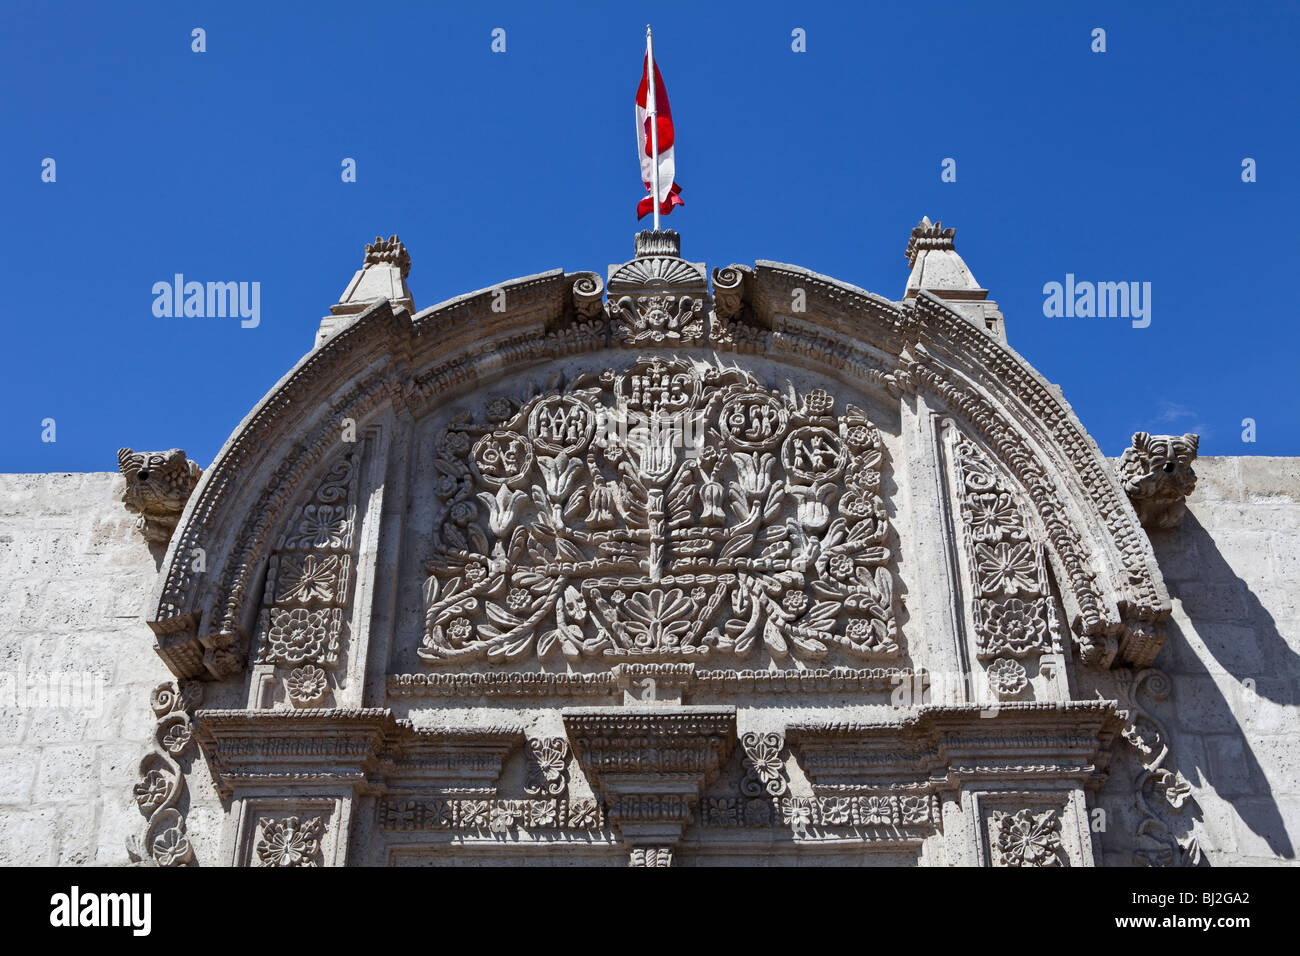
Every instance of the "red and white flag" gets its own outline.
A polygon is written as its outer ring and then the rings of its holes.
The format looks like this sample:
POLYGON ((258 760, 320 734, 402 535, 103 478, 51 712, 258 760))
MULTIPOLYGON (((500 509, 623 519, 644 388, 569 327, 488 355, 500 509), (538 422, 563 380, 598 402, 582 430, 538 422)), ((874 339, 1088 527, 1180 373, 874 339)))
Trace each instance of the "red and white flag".
POLYGON ((656 116, 659 196, 653 197, 654 170, 655 162, 651 132, 648 76, 652 65, 648 52, 643 65, 643 75, 636 95, 636 114, 638 146, 642 177, 648 195, 641 199, 637 206, 638 220, 655 210, 651 198, 658 198, 660 214, 669 214, 674 206, 685 205, 680 196, 680 188, 675 181, 674 134, 670 108, 662 76, 656 65, 654 69, 654 109, 656 116))

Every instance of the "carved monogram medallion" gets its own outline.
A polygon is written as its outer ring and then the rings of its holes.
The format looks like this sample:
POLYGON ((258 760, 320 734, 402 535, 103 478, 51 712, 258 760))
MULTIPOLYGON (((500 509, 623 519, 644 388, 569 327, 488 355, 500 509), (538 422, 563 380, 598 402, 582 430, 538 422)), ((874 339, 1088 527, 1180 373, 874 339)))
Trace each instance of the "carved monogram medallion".
POLYGON ((436 462, 441 513, 437 550, 427 566, 425 639, 419 655, 429 663, 562 656, 571 660, 702 659, 711 655, 750 656, 762 648, 776 661, 827 659, 836 649, 858 657, 899 652, 885 504, 879 495, 883 454, 879 433, 863 411, 852 404, 837 413, 833 397, 820 388, 803 395, 768 390, 749 372, 649 357, 625 368, 584 375, 564 389, 519 403, 499 398, 488 401, 479 422, 455 421, 440 435, 436 462))

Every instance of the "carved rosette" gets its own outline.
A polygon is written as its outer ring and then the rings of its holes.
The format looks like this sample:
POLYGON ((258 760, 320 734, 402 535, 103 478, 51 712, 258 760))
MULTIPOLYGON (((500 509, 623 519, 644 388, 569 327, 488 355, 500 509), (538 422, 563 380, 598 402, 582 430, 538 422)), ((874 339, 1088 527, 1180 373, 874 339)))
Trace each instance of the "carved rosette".
POLYGON ((305 817, 289 816, 285 817, 262 817, 256 822, 257 836, 255 847, 256 864, 265 867, 317 867, 321 865, 322 853, 321 842, 326 830, 326 820, 320 816, 305 817))
POLYGON ((455 421, 441 434, 435 463, 443 509, 425 589, 426 631, 420 658, 435 664, 562 656, 570 660, 698 660, 714 655, 748 658, 762 649, 775 661, 824 659, 838 651, 853 657, 899 654, 886 509, 880 494, 883 448, 879 433, 862 410, 851 404, 837 415, 833 397, 820 388, 801 396, 770 391, 748 372, 655 358, 581 377, 564 389, 528 399, 512 410, 494 398, 477 422, 455 421))
POLYGON ((1005 811, 993 811, 990 817, 990 843, 994 865, 1004 867, 1056 867, 1066 865, 1066 856, 1061 840, 1061 823, 1059 810, 1048 808, 1038 812, 1027 808, 1013 813, 1005 811))
POLYGON ((1031 537, 1016 492, 983 452, 970 440, 958 438, 953 445, 954 473, 964 548, 969 569, 977 657, 987 665, 990 687, 999 698, 1013 697, 1027 688, 1026 672, 1019 660, 1054 649, 1057 621, 1048 581, 1043 546, 1031 537))
POLYGON ((778 733, 762 734, 751 732, 740 737, 745 772, 740 785, 741 793, 747 797, 780 797, 788 792, 788 783, 782 753, 785 739, 778 733))
POLYGON ((127 840, 128 854, 133 861, 161 866, 184 866, 193 862, 193 850, 186 833, 185 818, 177 806, 185 792, 185 773, 178 761, 190 751, 193 740, 192 710, 201 702, 203 691, 200 681, 187 681, 160 683, 152 693, 150 703, 156 717, 153 751, 142 759, 139 769, 141 779, 133 791, 137 806, 147 819, 143 837, 127 840))
POLYGON ((334 461, 308 499, 295 510, 270 558, 258 628, 257 663, 276 665, 286 678, 289 701, 298 707, 319 705, 329 693, 327 671, 338 663, 343 645, 355 556, 357 512, 358 454, 349 451, 334 461))
POLYGON ((529 762, 527 766, 527 779, 525 790, 530 796, 558 796, 565 793, 567 786, 569 748, 566 740, 562 737, 528 738, 529 762))

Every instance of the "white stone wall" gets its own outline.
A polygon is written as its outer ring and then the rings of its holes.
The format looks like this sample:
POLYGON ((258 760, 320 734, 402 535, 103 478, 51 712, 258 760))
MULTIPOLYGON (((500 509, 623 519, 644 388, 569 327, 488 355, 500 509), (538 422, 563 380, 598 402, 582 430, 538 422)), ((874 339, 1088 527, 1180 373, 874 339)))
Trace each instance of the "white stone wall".
MULTIPOLYGON (((121 478, 113 473, 65 475, 0 475, 0 675, 12 674, 21 694, 23 676, 87 671, 103 675, 104 693, 99 715, 67 709, 13 706, 0 699, 0 864, 125 864, 125 840, 144 825, 132 798, 138 761, 149 748, 154 720, 148 705, 151 688, 171 676, 152 650, 152 637, 142 618, 157 562, 118 499, 121 478)), ((1202 844, 1215 865, 1294 861, 1300 840, 1300 604, 1300 458, 1203 458, 1195 464, 1201 480, 1182 528, 1152 537, 1175 607, 1168 642, 1157 663, 1174 678, 1173 696, 1162 709, 1175 745, 1174 764, 1197 789, 1202 844)), ((220 812, 205 773, 190 777, 194 805, 187 817, 200 861, 213 859, 220 812)), ((1117 843, 1105 862, 1128 862, 1117 843)))
POLYGON ((14 698, 0 701, 0 864, 126 864, 125 839, 140 831, 144 820, 131 797, 138 763, 149 747, 154 723, 148 699, 153 686, 171 676, 152 649, 152 636, 142 617, 157 565, 119 499, 122 479, 115 473, 0 475, 0 657, 0 674, 13 675, 14 698), (27 706, 25 678, 72 672, 102 675, 102 705, 96 714, 81 708, 27 706))
POLYGON ((1189 499, 1189 513, 1180 529, 1152 534, 1153 545, 1175 605, 1167 642, 1156 663, 1173 679, 1173 695, 1163 709, 1174 746, 1174 764, 1193 785, 1203 814, 1201 842, 1214 865, 1294 862, 1300 843, 1300 625, 1300 459, 1259 457, 1197 459, 1198 488, 1189 499))

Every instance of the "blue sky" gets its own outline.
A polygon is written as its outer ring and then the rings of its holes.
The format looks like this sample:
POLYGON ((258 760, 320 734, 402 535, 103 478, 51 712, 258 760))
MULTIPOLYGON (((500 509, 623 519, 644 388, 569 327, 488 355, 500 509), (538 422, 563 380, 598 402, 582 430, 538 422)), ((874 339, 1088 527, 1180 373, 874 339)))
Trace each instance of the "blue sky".
MULTIPOLYGON (((319 320, 359 266, 365 240, 399 232, 414 259, 410 282, 418 307, 549 267, 598 270, 630 256, 640 187, 633 140, 633 97, 640 73, 647 5, 260 3, 57 4, 7 0, 0 14, 0 215, 6 325, 0 471, 116 470, 116 447, 184 448, 205 467, 244 414, 310 346, 319 320), (192 279, 261 282, 261 325, 244 330, 237 319, 155 318, 151 286, 179 272, 192 279), (356 158, 358 182, 341 182, 342 158, 356 158), (206 29, 207 53, 191 52, 192 28, 206 29), (56 183, 41 182, 43 158, 56 159, 56 183), (506 53, 490 51, 495 27, 506 29, 506 53), (56 420, 56 442, 41 441, 45 418, 56 420)), ((682 233, 685 256, 714 266, 763 258, 796 263, 897 299, 906 283, 905 240, 922 214, 957 227, 958 250, 1004 310, 1010 343, 1063 391, 1106 454, 1119 454, 1134 430, 1202 432, 1202 454, 1300 454, 1297 388, 1300 142, 1300 8, 1294 3, 1100 4, 655 4, 656 50, 673 106, 683 207, 664 222, 682 233), (1152 325, 1140 330, 1124 319, 1045 318, 1043 283, 1077 279, 1152 283, 1152 325), (957 160, 957 182, 941 183, 941 161, 957 160), (1257 182, 1241 182, 1243 158, 1257 161, 1257 182), (1106 29, 1106 53, 1091 52, 1093 28, 1106 29), (793 29, 806 30, 807 53, 791 51, 793 29), (1257 442, 1242 442, 1242 419, 1255 419, 1257 442)))

